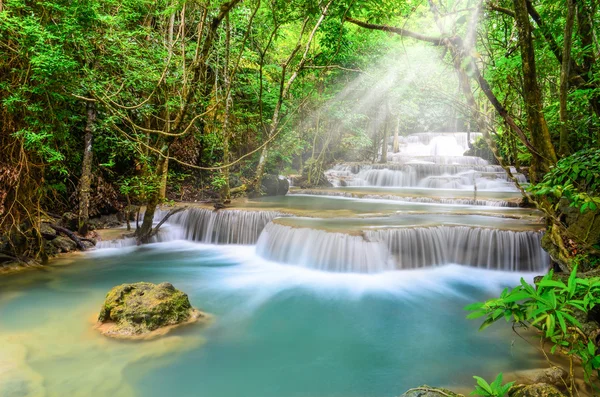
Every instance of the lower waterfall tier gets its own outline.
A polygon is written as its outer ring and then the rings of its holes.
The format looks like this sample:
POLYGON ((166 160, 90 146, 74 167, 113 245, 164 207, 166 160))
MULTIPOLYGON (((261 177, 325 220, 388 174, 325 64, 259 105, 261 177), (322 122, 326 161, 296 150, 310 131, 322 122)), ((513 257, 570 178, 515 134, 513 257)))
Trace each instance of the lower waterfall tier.
POLYGON ((452 264, 457 264, 489 269, 508 271, 540 271, 548 266, 549 257, 541 248, 542 232, 530 231, 512 231, 462 226, 442 226, 364 230, 359 234, 333 233, 322 230, 293 227, 271 223, 266 226, 257 243, 257 253, 267 259, 283 263, 336 272, 372 273, 403 269, 411 269, 452 264))

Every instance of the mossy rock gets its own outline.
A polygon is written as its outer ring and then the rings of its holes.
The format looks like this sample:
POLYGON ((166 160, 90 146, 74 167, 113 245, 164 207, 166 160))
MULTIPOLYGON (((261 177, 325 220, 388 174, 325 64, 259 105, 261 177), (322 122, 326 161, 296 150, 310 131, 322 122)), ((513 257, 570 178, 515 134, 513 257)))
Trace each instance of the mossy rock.
POLYGON ((404 393, 401 397, 464 397, 463 395, 456 393, 444 388, 432 387, 425 385, 410 389, 404 393))
POLYGON ((107 295, 99 315, 97 328, 104 334, 108 336, 126 338, 144 338, 164 333, 158 330, 165 331, 176 326, 209 319, 207 315, 192 307, 186 294, 175 288, 172 284, 164 282, 158 285, 144 282, 130 284, 124 284, 113 288, 107 295))
POLYGON ((510 388, 508 393, 509 397, 566 397, 557 388, 551 385, 544 383, 537 383, 530 385, 516 385, 510 388))
POLYGON ((52 253, 64 253, 73 251, 77 250, 77 244, 69 238, 61 236, 57 236, 57 237, 50 241, 49 244, 52 248, 48 249, 49 254, 52 253))

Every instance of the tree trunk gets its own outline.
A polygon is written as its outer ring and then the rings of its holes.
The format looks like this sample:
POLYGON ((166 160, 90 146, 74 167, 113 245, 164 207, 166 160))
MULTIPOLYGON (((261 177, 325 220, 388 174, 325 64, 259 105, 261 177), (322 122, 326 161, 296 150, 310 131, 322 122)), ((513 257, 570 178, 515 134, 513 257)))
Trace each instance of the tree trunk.
POLYGON ((389 117, 387 112, 384 120, 383 131, 383 139, 381 151, 381 157, 380 162, 383 163, 387 163, 388 142, 389 138, 389 117))
POLYGON ((536 153, 533 153, 532 166, 530 174, 532 181, 536 182, 540 181, 544 174, 550 171, 550 166, 556 163, 556 154, 552 144, 550 134, 543 113, 543 107, 541 91, 537 81, 534 47, 526 0, 513 0, 515 12, 515 19, 519 36, 519 43, 521 51, 523 78, 523 96, 526 110, 528 127, 530 131, 532 144, 536 148, 536 153))
MULTIPOLYGON (((151 236, 154 216, 157 207, 160 202, 160 192, 156 191, 155 193, 150 195, 144 214, 142 225, 136 232, 138 244, 143 244, 148 243, 151 236)), ((169 145, 164 145, 161 151, 164 156, 159 156, 156 168, 156 175, 163 175, 166 164, 166 156, 169 150, 169 145)))
POLYGON ((397 118, 396 126, 394 132, 393 149, 393 153, 398 153, 399 151, 399 137, 400 121, 400 117, 397 118))
POLYGON ((567 156, 570 152, 568 142, 568 137, 569 133, 568 126, 567 101, 569 86, 569 81, 571 57, 572 36, 575 14, 575 7, 574 0, 567 0, 567 16, 565 26, 564 35, 563 52, 560 77, 560 90, 559 94, 560 112, 560 118, 561 124, 560 131, 559 154, 562 156, 567 156))
MULTIPOLYGON (((233 105, 233 101, 231 93, 231 87, 232 85, 229 76, 230 47, 231 35, 231 29, 229 15, 226 16, 226 30, 225 53, 224 82, 226 93, 223 127, 223 163, 228 165, 229 161, 230 122, 230 117, 231 109, 233 105)), ((229 167, 223 168, 223 176, 225 180, 225 183, 223 187, 223 196, 222 198, 225 203, 229 203, 231 200, 230 184, 229 177, 230 174, 229 167)))
POLYGON ((166 197, 166 191, 168 179, 168 171, 169 163, 168 159, 165 159, 164 164, 162 171, 162 174, 157 174, 161 176, 160 177, 159 202, 164 201, 166 197))
POLYGON ((87 119, 84 134, 84 148, 82 166, 82 173, 80 182, 79 203, 79 231, 81 235, 85 236, 88 230, 89 210, 91 183, 91 173, 93 156, 92 145, 94 124, 97 116, 96 107, 94 102, 86 102, 87 119))

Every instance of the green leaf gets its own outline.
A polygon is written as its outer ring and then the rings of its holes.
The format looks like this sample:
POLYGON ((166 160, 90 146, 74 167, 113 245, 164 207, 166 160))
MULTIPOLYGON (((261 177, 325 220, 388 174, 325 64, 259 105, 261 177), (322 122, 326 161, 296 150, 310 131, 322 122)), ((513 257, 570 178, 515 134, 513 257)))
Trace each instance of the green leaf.
POLYGON ((482 378, 477 376, 473 376, 473 377, 477 382, 478 385, 490 395, 493 395, 493 392, 491 386, 482 378))

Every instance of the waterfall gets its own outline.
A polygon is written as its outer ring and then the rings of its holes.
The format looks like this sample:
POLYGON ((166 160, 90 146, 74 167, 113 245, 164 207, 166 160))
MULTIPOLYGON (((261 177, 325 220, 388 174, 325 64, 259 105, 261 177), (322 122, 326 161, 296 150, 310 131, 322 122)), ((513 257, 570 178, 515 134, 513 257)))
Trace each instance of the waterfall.
POLYGON ((531 231, 512 231, 462 226, 443 226, 366 230, 359 235, 352 235, 344 233, 335 233, 305 228, 298 228, 271 223, 265 229, 257 242, 257 253, 270 260, 335 272, 353 272, 370 273, 401 269, 410 269, 451 264, 459 264, 488 269, 508 271, 543 271, 549 263, 549 257, 541 248, 541 232, 531 231))
POLYGON ((482 158, 473 156, 408 156, 400 152, 398 153, 388 152, 387 160, 394 163, 413 164, 424 163, 435 164, 476 165, 481 166, 489 164, 488 161, 482 158))
MULTIPOLYGON (((512 183, 501 166, 491 165, 467 165, 436 163, 390 163, 388 164, 338 164, 326 172, 326 176, 333 186, 368 186, 391 187, 419 187, 453 189, 464 189, 473 190, 475 185, 481 190, 495 190, 516 191, 516 187, 512 183)), ((526 182, 525 177, 521 174, 515 174, 520 182, 526 182)))
POLYGON ((265 229, 261 235, 257 244, 257 253, 263 257, 274 261, 334 272, 351 272, 372 273, 392 270, 396 270, 386 247, 382 242, 373 242, 365 240, 362 236, 355 236, 343 233, 331 233, 320 230, 290 227, 271 223, 265 229))
MULTIPOLYGON (((179 226, 182 239, 215 244, 255 244, 266 225, 274 219, 289 215, 274 211, 259 211, 225 210, 215 211, 203 208, 192 208, 174 215, 169 219, 168 224, 179 226)), ((164 216, 165 210, 160 214, 155 214, 155 221, 159 221, 164 216)))
POLYGON ((303 190, 290 190, 287 195, 301 195, 324 196, 355 198, 370 199, 391 200, 396 201, 422 203, 443 204, 468 205, 488 206, 497 207, 511 207, 515 208, 519 206, 518 202, 502 200, 482 199, 456 198, 418 196, 414 197, 403 197, 398 195, 386 194, 366 194, 349 192, 338 190, 301 189, 303 190))

